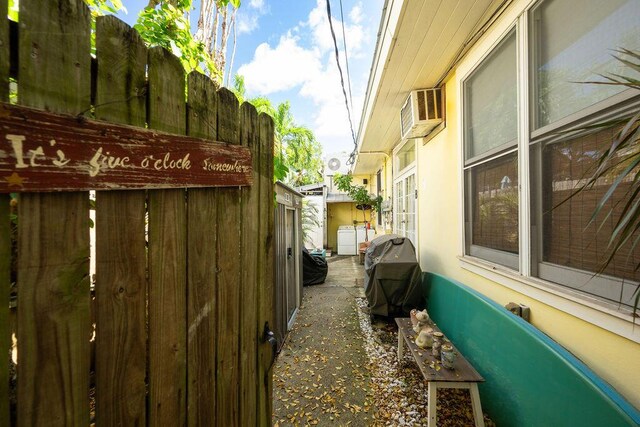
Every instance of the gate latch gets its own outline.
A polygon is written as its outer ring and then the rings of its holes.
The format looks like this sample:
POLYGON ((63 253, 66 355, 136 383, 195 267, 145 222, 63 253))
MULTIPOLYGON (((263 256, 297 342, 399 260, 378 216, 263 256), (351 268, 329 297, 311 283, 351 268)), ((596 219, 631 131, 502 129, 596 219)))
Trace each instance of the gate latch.
POLYGON ((271 361, 269 365, 269 370, 272 367, 276 357, 278 344, 274 332, 270 328, 268 322, 265 322, 262 339, 263 344, 268 342, 271 345, 272 353, 271 361))

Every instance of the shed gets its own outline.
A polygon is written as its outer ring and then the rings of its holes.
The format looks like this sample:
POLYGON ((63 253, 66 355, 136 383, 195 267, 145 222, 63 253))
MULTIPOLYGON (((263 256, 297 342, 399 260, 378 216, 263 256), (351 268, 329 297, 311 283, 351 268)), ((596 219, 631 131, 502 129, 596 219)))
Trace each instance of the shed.
POLYGON ((302 299, 302 259, 301 255, 302 249, 302 223, 301 219, 303 195, 290 187, 280 182, 276 182, 275 243, 275 296, 274 301, 275 319, 274 332, 280 349, 284 341, 287 333, 292 327, 302 299))

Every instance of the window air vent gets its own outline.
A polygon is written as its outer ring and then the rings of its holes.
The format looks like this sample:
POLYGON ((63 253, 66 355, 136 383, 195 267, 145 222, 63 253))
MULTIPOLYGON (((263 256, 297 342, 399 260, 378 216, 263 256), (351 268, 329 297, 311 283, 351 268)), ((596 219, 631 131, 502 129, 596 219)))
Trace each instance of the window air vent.
POLYGON ((412 91, 401 109, 401 139, 420 138, 425 136, 443 121, 442 108, 442 97, 441 88, 434 88, 430 89, 421 89, 412 91))

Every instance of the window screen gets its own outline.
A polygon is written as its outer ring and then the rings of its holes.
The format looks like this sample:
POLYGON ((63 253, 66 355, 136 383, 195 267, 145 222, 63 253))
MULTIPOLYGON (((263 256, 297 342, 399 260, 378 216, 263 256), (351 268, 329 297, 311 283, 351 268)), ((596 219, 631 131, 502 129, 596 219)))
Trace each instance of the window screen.
POLYGON ((533 10, 532 21, 534 57, 534 69, 536 88, 534 98, 536 117, 534 128, 540 128, 579 111, 622 91, 623 87, 617 86, 586 84, 581 82, 603 80, 598 74, 629 72, 627 68, 613 57, 615 49, 624 48, 636 51, 640 50, 640 38, 637 33, 640 22, 640 2, 636 0, 582 0, 578 6, 575 1, 565 0, 546 0, 533 10))
POLYGON ((464 119, 465 126, 466 160, 475 158, 495 148, 511 142, 515 143, 517 135, 517 82, 516 37, 514 30, 476 70, 464 85, 465 106, 466 112, 464 119))
POLYGON ((519 225, 518 156, 514 149, 517 142, 518 118, 518 106, 516 33, 514 29, 483 61, 464 83, 465 175, 466 253, 493 262, 517 269, 519 248, 519 225))

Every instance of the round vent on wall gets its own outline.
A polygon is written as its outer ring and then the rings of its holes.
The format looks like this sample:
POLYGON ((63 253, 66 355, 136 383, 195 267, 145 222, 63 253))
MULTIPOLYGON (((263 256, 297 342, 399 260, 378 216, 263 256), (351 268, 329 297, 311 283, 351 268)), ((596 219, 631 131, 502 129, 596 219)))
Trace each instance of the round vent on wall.
POLYGON ((336 171, 340 168, 341 164, 340 160, 336 158, 331 158, 328 162, 328 168, 332 171, 336 171))

